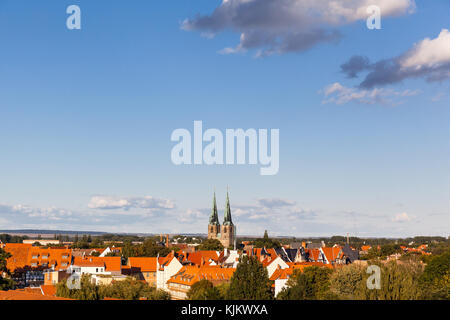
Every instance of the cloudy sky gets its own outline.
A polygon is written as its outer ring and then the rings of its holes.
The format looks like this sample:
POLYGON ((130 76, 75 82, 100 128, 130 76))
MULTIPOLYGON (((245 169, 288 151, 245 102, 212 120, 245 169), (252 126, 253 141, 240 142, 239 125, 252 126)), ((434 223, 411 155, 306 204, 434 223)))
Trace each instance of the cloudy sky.
POLYGON ((320 236, 339 235, 378 236, 450 235, 450 45, 449 2, 434 0, 268 0, 124 1, 89 0, 51 1, 1 0, 0 8, 0 229, 34 228, 119 232, 178 233, 204 233, 215 189, 222 219, 227 187, 230 191, 232 215, 239 234, 262 235, 266 228, 273 235, 320 236), (202 120, 204 128, 280 129, 280 167, 277 176, 260 176, 259 165, 209 166, 205 165, 175 166, 169 157, 174 144, 170 139, 173 129, 185 128, 193 132, 193 120, 202 120), (82 30, 68 30, 66 8, 73 4, 79 5, 82 13, 82 30), (371 4, 381 8, 381 30, 367 29, 368 8, 371 4))

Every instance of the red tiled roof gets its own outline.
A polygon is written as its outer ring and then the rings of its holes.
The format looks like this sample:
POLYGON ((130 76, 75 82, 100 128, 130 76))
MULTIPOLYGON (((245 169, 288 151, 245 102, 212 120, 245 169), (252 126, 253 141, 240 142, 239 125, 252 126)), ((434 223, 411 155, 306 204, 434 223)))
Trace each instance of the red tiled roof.
POLYGON ((326 258, 330 263, 336 261, 334 260, 338 259, 342 258, 343 254, 341 248, 342 247, 323 247, 321 248, 326 258))
POLYGON ((98 257, 91 256, 87 257, 74 257, 73 265, 83 267, 105 267, 105 271, 110 272, 118 271, 119 273, 121 270, 121 257, 98 257))
POLYGON ((136 268, 140 270, 142 272, 156 272, 157 268, 157 258, 155 257, 129 257, 128 260, 128 267, 132 268, 132 269, 136 268))
POLYGON ((41 293, 35 293, 31 292, 21 289, 18 290, 0 291, 0 300, 72 300, 70 299, 58 297, 41 295, 43 294, 41 293))
POLYGON ((196 266, 185 266, 176 274, 169 279, 166 283, 173 283, 182 284, 190 286, 199 281, 205 279, 211 281, 229 281, 233 274, 236 269, 232 268, 222 268, 218 266, 204 266, 200 267, 196 266))
POLYGON ((52 285, 41 285, 40 287, 41 291, 44 296, 56 296, 56 286, 52 285))

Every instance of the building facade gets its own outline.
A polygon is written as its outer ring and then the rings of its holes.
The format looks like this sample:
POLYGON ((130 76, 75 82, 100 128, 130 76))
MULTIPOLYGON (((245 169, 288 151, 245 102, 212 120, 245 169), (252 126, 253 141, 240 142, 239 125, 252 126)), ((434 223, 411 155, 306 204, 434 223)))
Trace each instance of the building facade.
POLYGON ((219 222, 216 200, 216 196, 214 192, 214 194, 212 211, 209 219, 208 230, 208 239, 215 239, 219 240, 224 247, 227 248, 234 246, 235 242, 235 226, 232 221, 230 204, 228 191, 227 193, 226 206, 224 216, 224 220, 222 226, 219 222))

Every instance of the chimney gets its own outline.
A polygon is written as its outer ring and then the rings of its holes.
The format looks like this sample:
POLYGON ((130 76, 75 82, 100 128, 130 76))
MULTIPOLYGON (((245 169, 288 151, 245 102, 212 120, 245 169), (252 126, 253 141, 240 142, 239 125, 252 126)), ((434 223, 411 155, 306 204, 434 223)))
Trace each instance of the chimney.
POLYGON ((162 234, 160 234, 160 242, 162 242, 162 234))
POLYGON ((169 247, 169 236, 170 235, 166 234, 166 247, 169 247))
POLYGON ((301 244, 303 248, 306 248, 306 242, 304 241, 302 241, 302 244, 301 244))
POLYGON ((347 244, 349 244, 349 233, 347 233, 347 244))

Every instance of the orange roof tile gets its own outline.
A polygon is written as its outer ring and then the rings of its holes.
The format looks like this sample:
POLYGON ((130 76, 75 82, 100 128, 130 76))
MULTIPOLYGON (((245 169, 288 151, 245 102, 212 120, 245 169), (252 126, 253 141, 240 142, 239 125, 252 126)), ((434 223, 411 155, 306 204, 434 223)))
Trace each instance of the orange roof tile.
POLYGON ((167 282, 172 283, 182 284, 190 286, 199 281, 205 279, 211 281, 229 281, 233 274, 236 269, 232 268, 222 268, 218 266, 204 266, 200 267, 196 266, 185 266, 176 274, 170 278, 167 282))
POLYGON ((87 257, 74 257, 73 265, 83 267, 105 267, 105 271, 112 272, 117 271, 121 272, 121 257, 99 257, 89 256, 87 257))
POLYGON ((323 247, 321 248, 326 258, 330 263, 338 259, 342 258, 343 254, 341 247, 323 247))
POLYGON ((0 300, 72 300, 70 299, 52 296, 46 296, 41 294, 43 293, 35 293, 21 289, 17 289, 19 290, 0 291, 0 300))
POLYGON ((41 285, 40 287, 41 291, 44 296, 56 296, 56 286, 52 285, 41 285))
POLYGON ((140 270, 142 272, 156 272, 157 266, 157 258, 155 257, 129 257, 128 260, 128 267, 132 268, 132 269, 136 268, 140 270))

